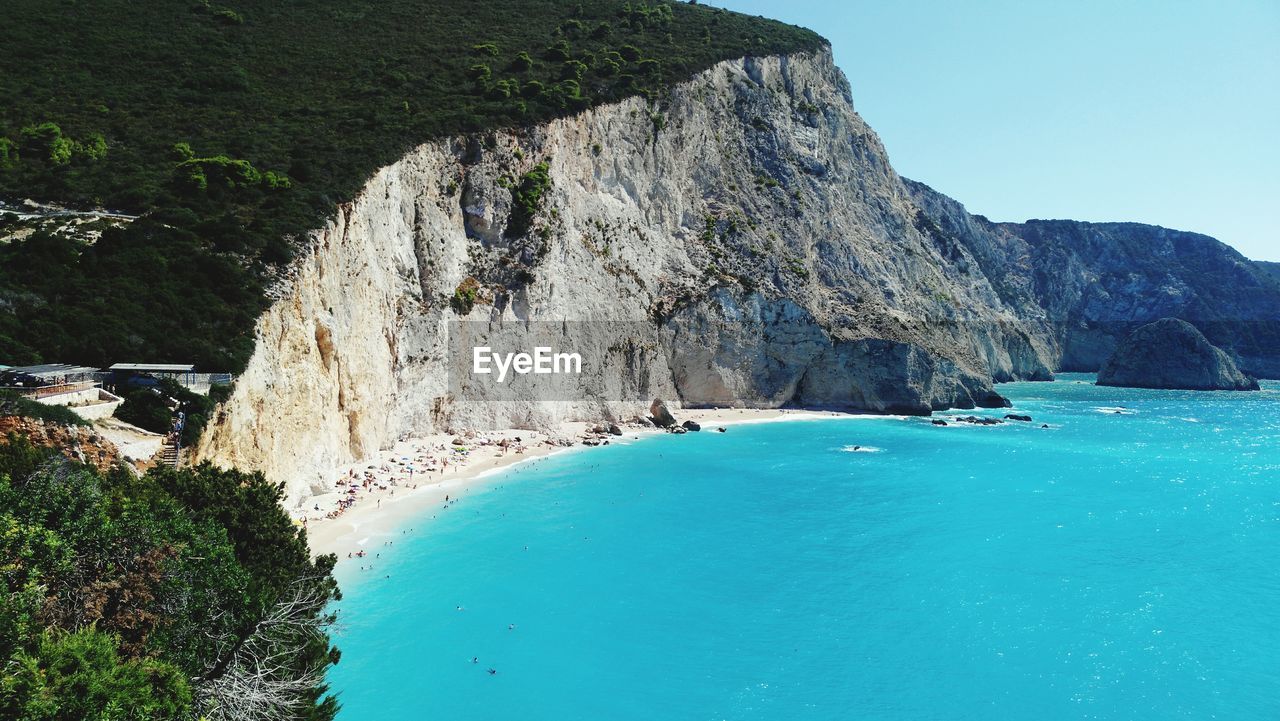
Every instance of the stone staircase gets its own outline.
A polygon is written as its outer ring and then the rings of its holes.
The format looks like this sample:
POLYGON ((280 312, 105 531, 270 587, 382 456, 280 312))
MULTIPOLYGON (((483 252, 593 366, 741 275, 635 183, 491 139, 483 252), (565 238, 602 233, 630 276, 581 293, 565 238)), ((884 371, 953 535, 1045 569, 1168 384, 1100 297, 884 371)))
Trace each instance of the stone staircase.
POLYGON ((179 468, 181 464, 182 452, 180 448, 175 444, 166 442, 162 448, 160 460, 161 465, 173 468, 179 468))

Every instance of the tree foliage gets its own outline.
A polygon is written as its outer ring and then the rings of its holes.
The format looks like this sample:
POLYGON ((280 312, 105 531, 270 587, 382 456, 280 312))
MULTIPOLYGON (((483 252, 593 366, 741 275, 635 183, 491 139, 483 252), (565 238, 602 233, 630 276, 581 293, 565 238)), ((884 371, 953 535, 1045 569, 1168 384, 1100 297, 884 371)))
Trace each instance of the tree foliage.
POLYGON ((203 466, 185 470, 157 469, 140 478, 120 468, 104 475, 36 448, 13 436, 0 449, 0 667, 0 717, 29 719, 149 719, 332 718, 337 704, 325 691, 324 671, 339 658, 324 629, 333 620, 326 608, 339 594, 331 575, 333 556, 311 560, 304 536, 280 508, 281 489, 257 476, 203 466))
POLYGON ((73 632, 53 629, 42 631, 28 650, 20 650, 9 659, 7 671, 0 679, 0 716, 27 721, 56 721, 181 720, 189 717, 192 701, 190 684, 173 664, 150 658, 121 659, 116 638, 90 628, 73 632))

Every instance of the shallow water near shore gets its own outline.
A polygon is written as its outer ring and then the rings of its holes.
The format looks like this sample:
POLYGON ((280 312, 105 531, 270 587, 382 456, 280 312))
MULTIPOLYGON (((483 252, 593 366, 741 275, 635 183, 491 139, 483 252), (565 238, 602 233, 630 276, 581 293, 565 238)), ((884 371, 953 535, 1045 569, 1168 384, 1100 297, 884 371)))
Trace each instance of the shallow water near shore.
POLYGON ((549 458, 500 474, 459 502, 408 524, 378 558, 339 563, 342 660, 329 677, 343 704, 340 721, 419 719, 625 720, 680 719, 1275 719, 1280 713, 1280 383, 1265 383, 1263 393, 1189 393, 1094 387, 1090 376, 1064 375, 1057 382, 1008 384, 1000 388, 1033 423, 933 426, 928 419, 853 418, 737 425, 721 432, 660 436, 549 458))

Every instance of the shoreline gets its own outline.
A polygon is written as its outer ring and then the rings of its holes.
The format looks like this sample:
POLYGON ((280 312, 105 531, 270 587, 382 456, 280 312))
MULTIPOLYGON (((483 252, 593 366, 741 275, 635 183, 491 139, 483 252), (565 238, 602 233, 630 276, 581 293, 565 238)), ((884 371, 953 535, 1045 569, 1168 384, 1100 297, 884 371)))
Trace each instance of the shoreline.
MULTIPOLYGON (((533 464, 555 455, 593 450, 582 441, 597 423, 566 422, 552 432, 509 429, 472 434, 471 440, 488 442, 471 444, 464 457, 452 456, 447 465, 425 472, 416 468, 406 476, 405 470, 425 455, 450 457, 453 434, 435 434, 399 442, 391 449, 379 452, 376 458, 338 467, 334 472, 335 481, 354 473, 358 476, 366 473, 387 481, 386 486, 363 487, 355 494, 357 502, 338 516, 328 517, 344 494, 336 492, 307 499, 312 508, 301 513, 313 557, 333 553, 342 561, 346 555, 369 550, 397 537, 400 525, 422 515, 432 506, 454 501, 500 473, 533 464), (508 444, 523 443, 523 451, 515 452, 500 444, 505 440, 508 444)), ((677 409, 681 423, 689 419, 703 426, 702 432, 716 432, 716 427, 786 421, 855 418, 895 418, 891 416, 822 410, 714 408, 710 409, 677 409)), ((605 437, 634 440, 666 432, 660 428, 630 424, 621 427, 623 435, 605 437)))

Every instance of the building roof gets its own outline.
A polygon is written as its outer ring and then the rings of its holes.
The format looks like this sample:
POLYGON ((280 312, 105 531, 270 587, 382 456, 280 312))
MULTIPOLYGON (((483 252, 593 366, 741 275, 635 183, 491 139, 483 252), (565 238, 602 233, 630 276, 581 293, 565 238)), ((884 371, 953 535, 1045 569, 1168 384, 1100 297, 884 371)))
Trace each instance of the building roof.
POLYGON ((24 375, 38 378, 93 373, 100 372, 98 368, 65 364, 43 364, 39 365, 4 368, 5 373, 19 375, 24 375))
POLYGON ((110 366, 110 370, 115 371, 150 372, 191 372, 195 369, 193 364, 157 364, 135 363, 117 363, 110 366))

